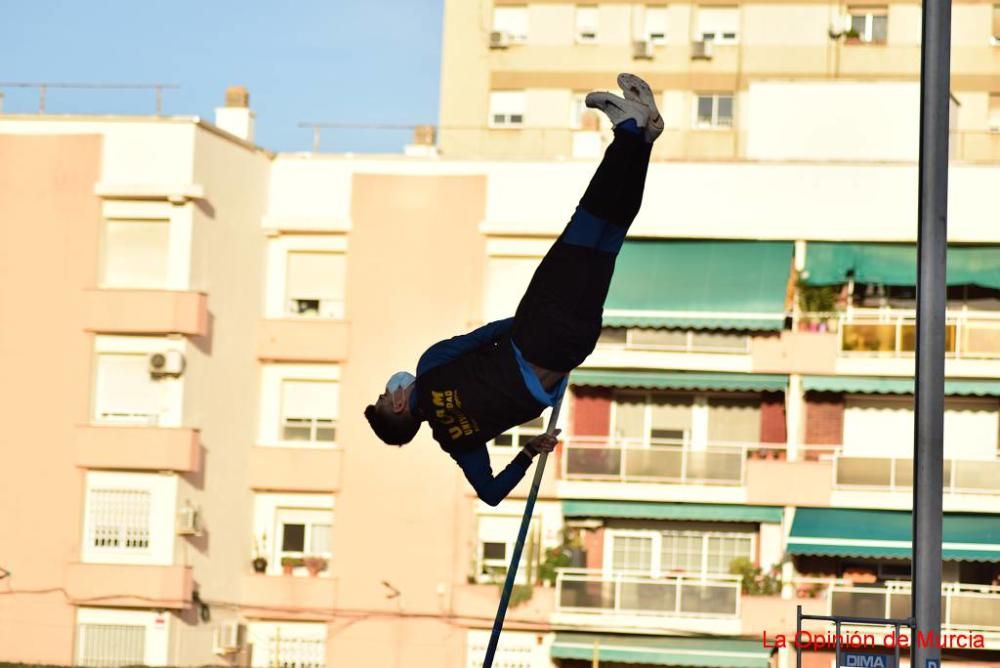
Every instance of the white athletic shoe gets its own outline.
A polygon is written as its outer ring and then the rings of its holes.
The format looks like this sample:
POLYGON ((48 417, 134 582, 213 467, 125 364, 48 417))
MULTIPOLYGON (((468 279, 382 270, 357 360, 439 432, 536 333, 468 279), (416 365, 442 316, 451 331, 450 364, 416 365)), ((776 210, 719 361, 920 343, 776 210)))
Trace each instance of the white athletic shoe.
POLYGON ((617 83, 622 90, 626 99, 640 102, 647 107, 649 121, 643 126, 647 141, 651 143, 661 134, 664 128, 664 122, 657 108, 655 98, 648 84, 641 78, 635 75, 627 73, 620 73, 617 79, 617 83))
POLYGON ((590 92, 585 99, 585 105, 589 108, 598 109, 607 115, 614 127, 629 119, 633 119, 639 128, 645 128, 649 119, 649 111, 647 105, 637 100, 629 99, 607 92, 590 92))

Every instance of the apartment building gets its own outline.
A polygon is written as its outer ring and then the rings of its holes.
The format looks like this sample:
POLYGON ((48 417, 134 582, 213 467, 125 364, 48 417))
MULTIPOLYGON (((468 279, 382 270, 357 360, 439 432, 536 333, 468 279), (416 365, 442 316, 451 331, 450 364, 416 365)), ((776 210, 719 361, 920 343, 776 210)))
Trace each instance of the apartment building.
MULTIPOLYGON (((605 2, 581 3, 513 0, 473 3, 446 1, 444 32, 439 146, 449 157, 553 159, 594 155, 606 130, 600 117, 584 108, 583 97, 589 90, 613 88, 614 75, 625 70, 647 78, 659 100, 666 127, 653 158, 685 161, 747 158, 747 127, 755 108, 749 94, 755 82, 777 80, 801 82, 862 81, 913 82, 919 80, 920 4, 908 2, 605 2)), ((952 91, 961 108, 953 140, 958 155, 967 160, 996 161, 1000 156, 1000 79, 1000 4, 959 0, 952 9, 952 91)), ((826 99, 812 99, 797 111, 807 118, 822 110, 826 99)), ((875 113, 877 102, 862 107, 875 113)))

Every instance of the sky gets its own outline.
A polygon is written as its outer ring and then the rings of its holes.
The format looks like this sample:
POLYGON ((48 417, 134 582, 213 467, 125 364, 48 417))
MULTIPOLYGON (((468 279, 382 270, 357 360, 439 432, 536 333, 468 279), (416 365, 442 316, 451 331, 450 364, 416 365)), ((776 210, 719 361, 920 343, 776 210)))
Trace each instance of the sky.
MULTIPOLYGON (((163 93, 165 115, 198 115, 211 121, 228 85, 244 85, 250 90, 250 105, 256 114, 256 143, 275 152, 310 150, 312 130, 297 127, 300 122, 435 124, 438 110, 442 0, 0 0, 0 82, 123 83, 167 83, 181 86, 163 93)), ((155 97, 153 91, 48 91, 45 109, 50 113, 155 113, 155 97)), ((409 130, 323 130, 322 151, 399 152, 410 139, 409 130)), ((38 111, 38 91, 3 87, 5 113, 38 111)))

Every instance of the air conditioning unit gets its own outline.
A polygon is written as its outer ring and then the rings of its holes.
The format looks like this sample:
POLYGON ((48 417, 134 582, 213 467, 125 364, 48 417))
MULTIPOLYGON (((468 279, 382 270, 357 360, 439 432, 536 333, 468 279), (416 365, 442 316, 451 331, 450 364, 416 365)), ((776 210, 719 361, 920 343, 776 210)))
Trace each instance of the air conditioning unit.
POLYGON ((149 373, 155 376, 172 375, 178 376, 183 373, 185 362, 183 354, 178 351, 166 351, 149 355, 148 360, 148 365, 149 373))
POLYGON ((653 59, 653 45, 651 41, 647 40, 635 40, 632 44, 632 55, 634 59, 653 59))
POLYGON ((490 49, 496 49, 507 48, 511 42, 511 34, 505 31, 491 31, 490 36, 490 49))
POLYGON ((691 59, 703 59, 708 60, 712 58, 712 51, 713 41, 694 41, 692 44, 691 59))
POLYGON ((201 523, 201 518, 199 509, 187 502, 184 507, 179 510, 177 515, 176 532, 179 535, 200 535, 202 530, 201 523))
POLYGON ((245 625, 236 621, 228 621, 222 623, 219 627, 215 629, 214 638, 214 653, 217 655, 227 655, 237 653, 244 647, 245 643, 246 628, 245 625))

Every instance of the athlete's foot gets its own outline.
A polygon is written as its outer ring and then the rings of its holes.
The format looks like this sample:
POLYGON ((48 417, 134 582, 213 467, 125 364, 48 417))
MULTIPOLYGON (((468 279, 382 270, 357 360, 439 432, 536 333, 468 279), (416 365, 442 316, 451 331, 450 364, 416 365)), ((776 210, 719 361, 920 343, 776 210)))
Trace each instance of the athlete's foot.
POLYGON ((634 132, 642 134, 648 123, 649 117, 649 109, 645 104, 637 100, 624 98, 608 92, 590 92, 585 99, 585 103, 588 108, 598 109, 607 115, 615 129, 631 120, 635 127, 634 132))
POLYGON ((664 128, 664 122, 657 108, 655 98, 648 84, 641 78, 635 75, 627 73, 620 73, 617 79, 618 84, 622 90, 626 99, 640 103, 648 108, 648 122, 643 127, 647 141, 651 143, 661 134, 664 128))

